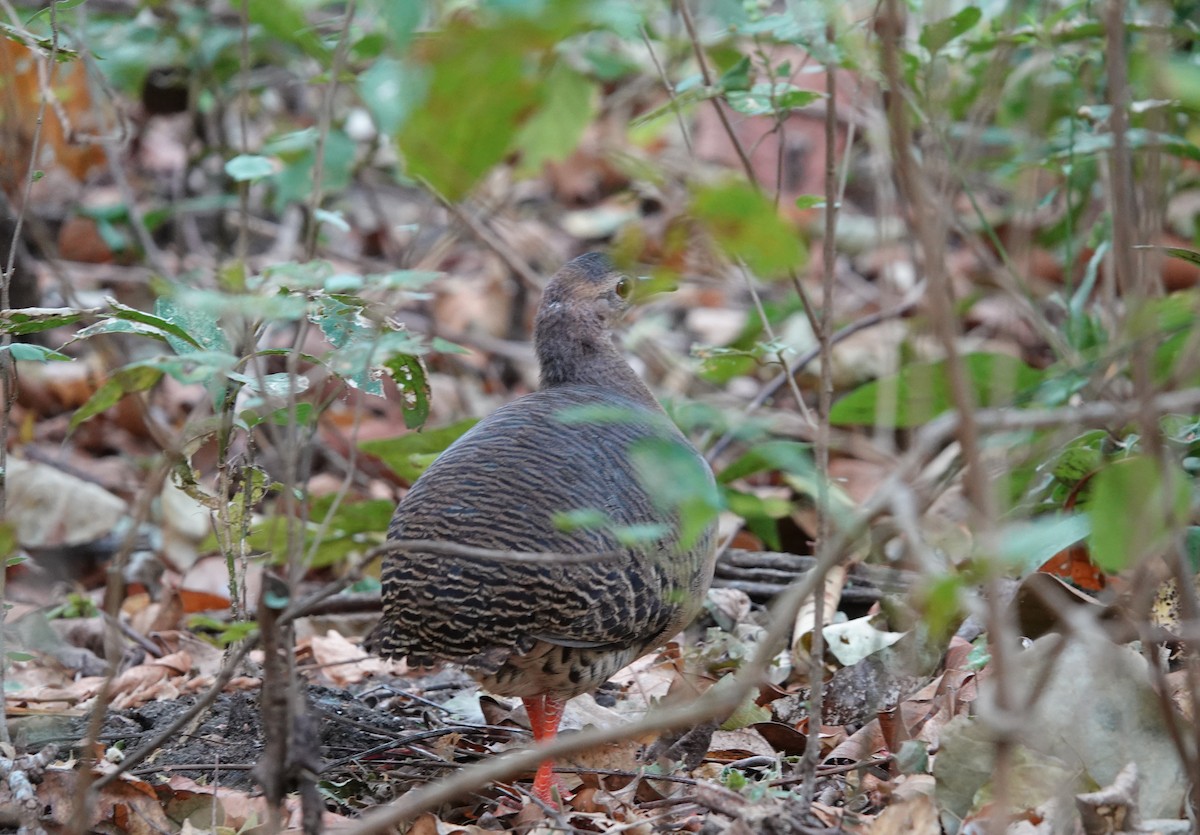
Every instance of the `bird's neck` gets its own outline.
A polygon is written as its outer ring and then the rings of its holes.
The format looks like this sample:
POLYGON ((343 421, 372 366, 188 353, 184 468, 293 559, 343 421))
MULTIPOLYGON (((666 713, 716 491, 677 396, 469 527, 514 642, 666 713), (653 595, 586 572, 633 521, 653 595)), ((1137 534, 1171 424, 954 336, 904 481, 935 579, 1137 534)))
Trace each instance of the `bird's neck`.
POLYGON ((582 321, 579 316, 551 308, 542 310, 535 327, 535 345, 541 371, 541 386, 543 390, 568 385, 594 385, 656 407, 657 402, 649 390, 624 359, 614 343, 611 332, 598 320, 582 321))

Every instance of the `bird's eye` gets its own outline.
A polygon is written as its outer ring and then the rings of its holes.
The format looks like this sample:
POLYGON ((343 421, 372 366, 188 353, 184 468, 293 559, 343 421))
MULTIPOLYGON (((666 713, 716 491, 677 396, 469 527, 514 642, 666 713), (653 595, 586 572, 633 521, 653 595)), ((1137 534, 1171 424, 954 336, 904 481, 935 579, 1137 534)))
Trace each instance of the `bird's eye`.
POLYGON ((632 291, 632 283, 628 277, 622 277, 618 282, 615 288, 615 291, 619 298, 626 301, 630 296, 632 291))

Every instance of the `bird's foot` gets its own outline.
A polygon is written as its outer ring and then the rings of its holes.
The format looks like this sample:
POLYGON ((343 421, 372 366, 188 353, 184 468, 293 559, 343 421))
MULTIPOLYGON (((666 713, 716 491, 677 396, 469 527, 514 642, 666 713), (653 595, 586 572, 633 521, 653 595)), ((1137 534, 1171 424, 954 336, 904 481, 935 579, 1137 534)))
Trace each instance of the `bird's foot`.
POLYGON ((562 780, 553 773, 553 761, 545 761, 539 767, 532 786, 532 794, 538 799, 548 805, 558 808, 563 808, 563 800, 570 796, 562 780))

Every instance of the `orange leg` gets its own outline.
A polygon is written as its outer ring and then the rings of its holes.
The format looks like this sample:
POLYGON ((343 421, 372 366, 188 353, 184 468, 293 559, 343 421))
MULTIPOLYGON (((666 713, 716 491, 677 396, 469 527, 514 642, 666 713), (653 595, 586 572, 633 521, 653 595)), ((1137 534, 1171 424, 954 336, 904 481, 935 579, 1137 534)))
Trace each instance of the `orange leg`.
MULTIPOLYGON (((534 741, 539 742, 551 740, 557 735, 558 727, 564 711, 565 701, 549 695, 543 695, 535 697, 522 697, 523 702, 530 720, 534 741)), ((555 782, 553 774, 553 761, 548 759, 543 761, 538 768, 533 785, 533 794, 546 803, 554 803, 552 792, 555 782)))

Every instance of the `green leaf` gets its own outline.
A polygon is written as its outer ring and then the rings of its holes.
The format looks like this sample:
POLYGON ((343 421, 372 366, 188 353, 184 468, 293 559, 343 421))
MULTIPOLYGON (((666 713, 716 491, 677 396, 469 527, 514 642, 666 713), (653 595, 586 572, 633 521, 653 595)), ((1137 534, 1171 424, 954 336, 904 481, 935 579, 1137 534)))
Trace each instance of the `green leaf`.
POLYGON ((633 128, 640 128, 674 113, 682 111, 697 103, 719 97, 723 92, 719 86, 714 85, 709 87, 698 86, 685 89, 677 87, 675 95, 664 103, 634 118, 629 125, 633 128))
POLYGON ((648 437, 637 440, 631 445, 628 454, 641 485, 650 495, 659 511, 674 514, 678 520, 680 531, 679 546, 685 550, 693 546, 699 538, 714 522, 722 506, 721 498, 707 465, 688 445, 677 439, 648 437))
MULTIPOLYGON (((757 694, 752 693, 720 725, 720 730, 733 731, 763 722, 771 721, 772 715, 771 710, 756 703, 757 694)), ((728 769, 732 773, 740 773, 732 769, 728 769)), ((743 777, 743 786, 746 784, 743 777)), ((731 785, 734 780, 730 780, 731 785)))
POLYGON ((371 0, 375 11, 385 22, 393 49, 402 49, 410 42, 425 13, 426 4, 415 2, 397 2, 393 0, 371 0))
POLYGON ((0 333, 20 335, 43 331, 80 321, 84 315, 98 313, 98 310, 80 310, 69 308, 16 308, 12 309, 0 310, 0 333))
POLYGON ((640 523, 642 524, 614 525, 611 530, 613 534, 621 545, 629 547, 651 543, 658 543, 670 534, 670 526, 663 523, 640 523))
POLYGON ((577 4, 561 3, 545 7, 545 14, 536 21, 515 18, 492 28, 476 28, 462 16, 420 45, 428 60, 428 93, 424 103, 410 114, 396 138, 403 153, 409 175, 425 180, 451 202, 461 199, 481 177, 509 153, 523 122, 542 102, 545 91, 535 72, 540 58, 572 28, 571 18, 578 10, 577 4))
POLYGON ((744 261, 755 274, 768 278, 778 277, 801 266, 807 254, 803 242, 796 231, 778 215, 769 199, 745 183, 733 181, 726 184, 698 189, 693 198, 691 211, 728 255, 744 261))
MULTIPOLYGON (((951 409, 953 404, 946 361, 935 361, 908 365, 895 375, 865 384, 839 400, 831 410, 830 421, 836 425, 883 425, 902 428, 918 426, 951 409), (880 402, 895 405, 892 413, 878 414, 880 402)), ((1030 391, 1045 378, 1043 373, 1008 355, 976 353, 961 358, 978 407, 989 407, 1009 404, 1021 393, 1030 391)))
POLYGON ((160 328, 144 323, 118 319, 108 319, 83 328, 76 332, 71 341, 75 341, 103 334, 118 333, 134 334, 155 339, 165 344, 167 343, 167 335, 160 328))
POLYGON ((756 84, 748 91, 737 91, 728 93, 726 97, 732 107, 739 112, 748 115, 770 115, 785 114, 790 110, 803 107, 823 97, 822 93, 802 89, 785 82, 770 83, 764 82, 756 84))
POLYGON ((383 368, 399 388, 402 396, 401 408, 406 427, 410 429, 416 429, 422 426, 427 418, 430 410, 430 390, 424 366, 419 357, 411 354, 396 353, 383 362, 383 368))
POLYGON ((227 175, 236 182, 251 182, 268 177, 275 173, 275 166, 271 159, 263 156, 242 154, 234 157, 226 162, 224 168, 227 175))
POLYGON ((515 137, 514 146, 522 152, 520 170, 525 173, 537 173, 546 162, 563 160, 575 150, 584 131, 592 121, 597 111, 597 90, 593 83, 560 62, 550 71, 545 80, 542 105, 520 129, 515 137))
POLYGON ((155 312, 178 331, 168 331, 168 342, 177 353, 182 355, 198 348, 214 352, 227 352, 231 350, 230 342, 222 327, 218 313, 204 302, 211 299, 223 304, 232 300, 227 294, 192 290, 184 294, 173 296, 161 296, 156 300, 155 312))
POLYGON ((134 365, 118 369, 73 415, 69 424, 69 430, 73 430, 87 420, 111 407, 127 394, 148 389, 157 383, 163 375, 162 370, 146 366, 134 365))
POLYGON ((231 371, 238 364, 238 358, 229 353, 217 351, 194 351, 179 356, 164 355, 139 361, 126 367, 140 366, 157 370, 167 374, 183 384, 206 384, 218 391, 223 390, 224 384, 231 371))
POLYGON ((328 66, 330 62, 329 51, 305 18, 302 8, 291 0, 247 0, 247 10, 250 21, 259 25, 272 37, 284 43, 295 45, 324 66, 328 66))
POLYGON ((161 332, 165 340, 171 342, 172 346, 179 350, 179 346, 188 346, 185 350, 201 349, 205 346, 181 326, 163 316, 151 314, 122 304, 110 299, 110 305, 114 311, 113 315, 119 320, 141 323, 161 332))
POLYGON ((1200 266, 1200 252, 1178 247, 1143 245, 1133 247, 1136 249, 1155 249, 1163 252, 1172 257, 1174 257, 1195 265, 1200 266))
POLYGON ((9 353, 14 360, 43 362, 52 361, 71 361, 72 357, 38 345, 22 343, 14 343, 9 345, 0 346, 0 353, 5 352, 9 353))
POLYGON ((1143 557, 1166 546, 1174 533, 1183 531, 1186 525, 1190 503, 1190 480, 1177 468, 1164 472, 1158 461, 1146 456, 1138 455, 1114 462, 1095 477, 1088 512, 1091 522, 1090 553, 1095 564, 1106 572, 1115 573, 1135 564, 1143 557))
POLYGON ((477 423, 478 419, 467 419, 450 425, 420 432, 410 432, 394 438, 364 441, 359 444, 359 448, 366 453, 377 457, 397 475, 410 484, 414 482, 436 457, 477 423))
POLYGON ((1108 438, 1108 433, 1103 430, 1092 430, 1081 435, 1069 442, 1062 450, 1054 461, 1052 469, 1053 476, 1064 484, 1072 485, 1082 480, 1098 469, 1104 461, 1103 447, 1108 438))
POLYGON ((322 223, 327 224, 342 232, 350 232, 351 228, 349 224, 341 212, 333 211, 320 208, 314 210, 314 219, 322 223))
POLYGON ((946 44, 965 33, 976 25, 982 17, 982 12, 978 7, 969 6, 949 17, 924 26, 919 37, 919 43, 932 54, 939 52, 946 44))
MULTIPOLYGON (((374 62, 358 79, 358 92, 380 131, 393 136, 403 127, 410 113, 420 104, 428 89, 428 78, 424 69, 396 59, 385 58, 374 62)), ((417 4, 393 3, 388 5, 404 6, 417 4)))
MULTIPOLYGON (((314 134, 312 147, 290 159, 285 159, 286 165, 274 176, 275 190, 272 204, 277 211, 282 211, 288 203, 307 200, 311 196, 313 185, 313 176, 317 147, 314 134)), ((354 163, 357 146, 342 129, 329 129, 323 148, 324 166, 323 186, 328 194, 343 190, 349 183, 354 163)), ((304 138, 297 136, 297 143, 304 138)))
POLYGON ((782 497, 763 497, 723 486, 722 495, 725 504, 729 511, 742 518, 750 531, 763 540, 770 549, 779 550, 782 546, 777 520, 787 517, 791 512, 793 503, 782 497))
POLYGON ((12 522, 3 520, 0 524, 0 571, 3 571, 6 567, 19 564, 22 560, 17 551, 19 544, 16 533, 16 529, 12 522))
POLYGON ((573 532, 581 530, 600 530, 611 524, 611 519, 605 512, 596 508, 579 508, 568 511, 558 511, 553 514, 552 521, 556 529, 566 532, 573 532))
MULTIPOLYGON (((331 516, 330 512, 335 496, 329 495, 314 500, 310 509, 310 522, 305 533, 305 551, 313 554, 310 568, 323 568, 337 564, 350 554, 361 552, 381 541, 395 510, 394 502, 387 499, 368 500, 356 502, 342 502, 331 516), (315 537, 324 525, 325 531, 323 539, 317 544, 315 537)), ((285 529, 280 528, 273 538, 273 553, 279 560, 286 556, 287 539, 285 529)))
POLYGON ((258 629, 257 621, 241 621, 229 623, 204 614, 195 614, 188 618, 188 628, 195 630, 203 629, 215 632, 217 642, 222 646, 227 646, 248 636, 258 629))
POLYGON ((809 444, 786 441, 769 441, 755 445, 735 461, 724 468, 718 475, 718 482, 724 484, 764 471, 782 471, 810 477, 816 473, 816 468, 811 456, 809 444))
POLYGON ((1083 540, 1091 532, 1091 521, 1087 515, 1063 513, 1039 517, 1029 521, 1005 525, 998 533, 998 555, 1009 565, 1017 569, 1019 576, 1023 577, 1036 570, 1056 554, 1083 540))
POLYGON ((751 62, 749 56, 741 56, 739 60, 725 72, 721 76, 718 81, 719 87, 724 91, 744 91, 750 87, 750 80, 751 62))

